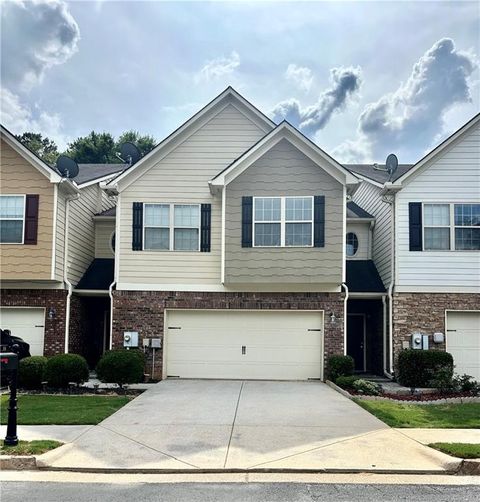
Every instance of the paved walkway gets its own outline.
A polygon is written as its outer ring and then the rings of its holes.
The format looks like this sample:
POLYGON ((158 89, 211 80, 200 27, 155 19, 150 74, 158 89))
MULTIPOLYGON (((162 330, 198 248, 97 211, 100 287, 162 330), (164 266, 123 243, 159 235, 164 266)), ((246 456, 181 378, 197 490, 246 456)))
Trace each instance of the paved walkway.
POLYGON ((423 444, 429 444, 437 442, 450 443, 463 443, 480 444, 480 429, 446 429, 424 428, 417 428, 413 429, 395 429, 399 432, 423 444))
POLYGON ((86 430, 72 442, 42 456, 43 465, 57 468, 143 470, 252 469, 290 469, 393 470, 399 472, 443 472, 456 466, 450 457, 422 445, 402 433, 390 428, 363 409, 322 383, 311 382, 207 381, 171 380, 157 384, 98 425, 86 430))
MULTIPOLYGON (((62 426, 52 425, 35 425, 31 426, 17 426, 17 435, 20 440, 30 441, 42 439, 43 440, 55 440, 64 443, 70 443, 78 438, 90 429, 94 427, 93 425, 66 425, 62 426)), ((6 426, 0 426, 0 437, 4 439, 6 432, 6 426)))

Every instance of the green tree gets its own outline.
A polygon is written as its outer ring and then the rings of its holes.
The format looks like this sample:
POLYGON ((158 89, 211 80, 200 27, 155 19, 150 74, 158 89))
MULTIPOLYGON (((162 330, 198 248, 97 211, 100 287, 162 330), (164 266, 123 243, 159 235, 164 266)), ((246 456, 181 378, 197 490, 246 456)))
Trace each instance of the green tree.
POLYGON ((93 130, 89 135, 78 138, 71 143, 68 144, 68 148, 66 154, 79 163, 118 163, 119 161, 115 154, 116 151, 114 138, 109 132, 97 133, 93 130))
POLYGON ((136 145, 140 152, 142 157, 152 150, 156 146, 156 142, 155 138, 149 135, 142 135, 137 131, 131 130, 125 132, 119 136, 116 143, 116 147, 117 151, 119 151, 121 144, 126 142, 130 142, 136 145))
POLYGON ((43 137, 41 133, 25 132, 21 135, 16 135, 16 138, 24 145, 33 152, 45 162, 52 165, 56 163, 56 160, 59 154, 57 146, 54 141, 47 137, 43 137))

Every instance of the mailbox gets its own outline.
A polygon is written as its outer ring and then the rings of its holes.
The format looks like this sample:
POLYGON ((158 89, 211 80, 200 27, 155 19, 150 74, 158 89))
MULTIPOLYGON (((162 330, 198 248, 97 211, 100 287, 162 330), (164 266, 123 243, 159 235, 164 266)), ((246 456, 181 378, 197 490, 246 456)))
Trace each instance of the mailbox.
POLYGON ((0 355, 1 371, 8 371, 17 370, 18 368, 18 355, 15 353, 11 352, 7 352, 5 353, 1 353, 0 355))

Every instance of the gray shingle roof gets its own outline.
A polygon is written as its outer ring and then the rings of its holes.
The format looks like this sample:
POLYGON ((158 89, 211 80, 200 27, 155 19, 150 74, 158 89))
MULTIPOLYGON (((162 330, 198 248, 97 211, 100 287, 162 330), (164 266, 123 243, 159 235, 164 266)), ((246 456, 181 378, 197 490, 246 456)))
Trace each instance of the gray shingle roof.
POLYGON ((347 218, 367 218, 374 219, 374 216, 369 213, 352 201, 347 202, 347 218))
POLYGON ((79 174, 73 180, 78 184, 82 184, 100 178, 104 177, 108 175, 118 173, 124 170, 129 165, 117 163, 119 164, 78 164, 79 168, 79 174))
POLYGON ((96 216, 111 217, 116 216, 116 206, 115 206, 95 215, 96 216))
POLYGON ((350 292, 363 292, 367 293, 371 292, 384 293, 386 290, 374 263, 372 260, 346 260, 346 283, 350 292))
MULTIPOLYGON (((382 184, 389 181, 389 174, 385 171, 375 169, 372 164, 345 164, 345 167, 354 173, 364 176, 377 182, 382 184)), ((391 181, 395 181, 408 171, 409 169, 413 167, 413 164, 399 164, 397 169, 393 176, 391 181)), ((385 169, 385 164, 378 164, 378 167, 385 169)))

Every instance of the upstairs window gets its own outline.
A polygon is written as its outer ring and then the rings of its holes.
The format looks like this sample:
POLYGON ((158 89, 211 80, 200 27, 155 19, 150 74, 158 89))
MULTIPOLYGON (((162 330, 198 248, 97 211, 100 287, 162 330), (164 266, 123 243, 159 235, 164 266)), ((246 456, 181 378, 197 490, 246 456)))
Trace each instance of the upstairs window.
POLYGON ((308 247, 313 245, 313 197, 254 197, 253 201, 254 227, 254 247, 308 247))
POLYGON ((357 253, 359 244, 357 236, 354 232, 350 232, 346 234, 346 254, 349 258, 353 256, 357 253))
POLYGON ((25 196, 21 195, 0 195, 0 243, 7 244, 23 244, 25 212, 25 196))
POLYGON ((200 206, 197 204, 192 205, 186 204, 145 204, 144 213, 144 250, 151 250, 199 251, 200 243, 200 206))
POLYGON ((424 250, 480 250, 480 204, 423 204, 424 234, 424 250))

